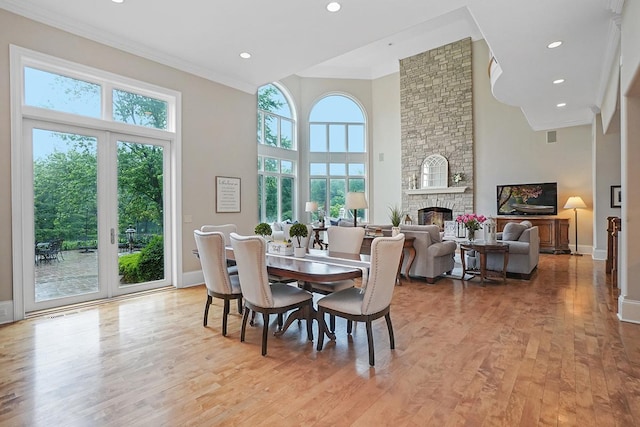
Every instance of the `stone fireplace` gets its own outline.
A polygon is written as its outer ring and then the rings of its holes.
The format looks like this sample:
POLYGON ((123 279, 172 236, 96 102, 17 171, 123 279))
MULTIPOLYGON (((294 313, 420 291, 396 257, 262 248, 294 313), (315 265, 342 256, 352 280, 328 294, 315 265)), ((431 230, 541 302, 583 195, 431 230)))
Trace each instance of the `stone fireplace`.
POLYGON ((445 213, 438 208, 448 209, 447 217, 451 219, 462 213, 474 212, 474 174, 472 72, 471 61, 472 47, 470 37, 405 59, 400 60, 402 176, 402 209, 409 214, 414 223, 444 222, 445 213), (422 166, 425 158, 436 153, 446 158, 448 165, 448 186, 443 188, 422 188, 422 166), (453 175, 464 176, 463 180, 453 183, 453 175))

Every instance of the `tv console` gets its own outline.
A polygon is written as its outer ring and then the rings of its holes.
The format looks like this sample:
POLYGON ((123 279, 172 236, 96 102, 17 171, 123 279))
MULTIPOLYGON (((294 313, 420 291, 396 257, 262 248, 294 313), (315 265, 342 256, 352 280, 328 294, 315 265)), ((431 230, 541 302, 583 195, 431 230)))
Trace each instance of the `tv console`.
POLYGON ((539 231, 540 245, 540 252, 557 254, 562 253, 571 253, 569 246, 569 219, 552 216, 497 216, 496 219, 498 233, 502 231, 506 223, 511 222, 520 222, 526 220, 530 221, 533 225, 538 227, 539 231))

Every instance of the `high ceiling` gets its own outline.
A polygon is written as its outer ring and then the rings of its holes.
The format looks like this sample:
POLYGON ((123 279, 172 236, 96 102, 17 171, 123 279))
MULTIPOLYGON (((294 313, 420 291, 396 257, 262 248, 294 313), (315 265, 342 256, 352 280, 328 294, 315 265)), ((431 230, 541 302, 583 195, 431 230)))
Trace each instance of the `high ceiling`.
POLYGON ((624 0, 341 0, 342 8, 337 14, 326 11, 327 0, 235 0, 224 2, 207 0, 155 1, 125 0, 121 5, 108 0, 0 0, 0 7, 24 16, 250 93, 263 84, 295 74, 307 77, 324 77, 373 79, 398 71, 398 60, 467 37, 485 39, 501 68, 502 74, 493 87, 494 94, 501 102, 520 107, 534 131, 590 123, 594 113, 599 110, 618 41, 617 23, 624 0), (562 39, 563 46, 548 50, 547 44, 562 39), (240 59, 240 52, 251 52, 251 59, 240 59), (551 81, 564 77, 564 84, 554 85, 551 81), (566 107, 555 107, 560 102, 566 102, 566 107))

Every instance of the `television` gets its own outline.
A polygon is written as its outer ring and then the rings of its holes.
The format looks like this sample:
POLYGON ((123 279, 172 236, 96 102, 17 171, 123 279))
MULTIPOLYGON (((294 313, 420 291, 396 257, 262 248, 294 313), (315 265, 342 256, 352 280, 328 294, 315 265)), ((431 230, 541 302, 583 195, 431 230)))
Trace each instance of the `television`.
POLYGON ((497 215, 514 215, 518 216, 535 215, 557 215, 557 183, 552 183, 513 184, 497 186, 497 215))

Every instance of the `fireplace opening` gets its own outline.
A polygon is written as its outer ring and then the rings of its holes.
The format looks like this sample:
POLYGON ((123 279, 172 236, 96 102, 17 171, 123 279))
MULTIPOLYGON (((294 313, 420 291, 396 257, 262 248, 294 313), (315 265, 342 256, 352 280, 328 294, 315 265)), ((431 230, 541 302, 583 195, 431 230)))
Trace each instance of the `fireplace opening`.
POLYGON ((444 228, 444 221, 451 221, 453 218, 453 213, 451 209, 439 207, 429 207, 418 210, 418 225, 438 225, 442 231, 444 228))

